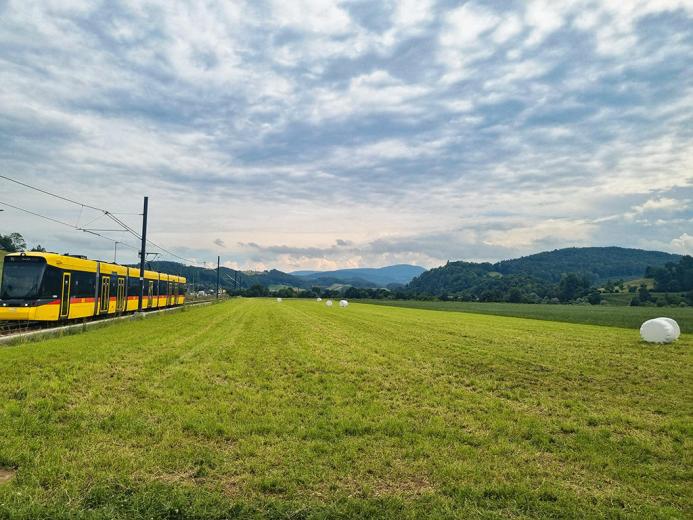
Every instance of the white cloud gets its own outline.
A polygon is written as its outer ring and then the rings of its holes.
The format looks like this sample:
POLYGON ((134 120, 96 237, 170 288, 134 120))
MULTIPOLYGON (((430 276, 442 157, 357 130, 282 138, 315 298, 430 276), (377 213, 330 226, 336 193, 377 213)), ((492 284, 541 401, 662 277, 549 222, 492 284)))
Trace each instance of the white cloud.
POLYGON ((387 71, 380 70, 358 76, 351 80, 347 89, 342 91, 330 89, 319 89, 311 109, 311 119, 317 122, 324 119, 341 118, 361 113, 395 112, 399 114, 420 112, 422 108, 410 102, 430 91, 428 86, 405 83, 391 76, 387 71))
POLYGON ((352 21, 347 11, 341 7, 337 1, 329 0, 273 0, 272 5, 272 14, 273 20, 277 25, 303 31, 333 35, 339 35, 350 32, 352 28, 352 21))
POLYGON ((442 79, 446 83, 453 83, 464 77, 465 66, 475 61, 493 54, 493 48, 482 40, 481 36, 497 26, 501 19, 497 14, 473 2, 468 2, 462 6, 452 10, 445 14, 445 21, 443 29, 439 36, 440 49, 438 55, 439 60, 445 65, 448 71, 442 79))
POLYGON ((524 45, 533 46, 538 45, 548 36, 560 28, 564 22, 564 14, 566 10, 566 4, 562 2, 558 2, 547 0, 533 0, 528 2, 525 14, 525 20, 532 30, 524 45))
POLYGON ((646 16, 680 10, 687 11, 690 15, 693 11, 693 4, 685 0, 634 0, 628 1, 609 0, 600 2, 585 1, 577 4, 574 26, 580 30, 593 32, 596 40, 596 49, 601 55, 614 56, 622 55, 627 52, 637 52, 638 36, 636 29, 637 23, 646 16))
POLYGON ((519 34, 522 30, 524 26, 519 16, 511 13, 505 16, 505 18, 499 24, 492 35, 493 42, 497 44, 502 44, 519 34))
POLYGON ((687 233, 684 233, 677 238, 671 240, 671 245, 674 250, 683 254, 693 255, 693 237, 687 233))
POLYGON ((544 221, 537 222, 531 226, 520 226, 502 230, 490 230, 485 234, 483 243, 490 246, 496 246, 512 249, 530 248, 542 242, 557 243, 561 242, 570 245, 582 245, 588 243, 596 227, 595 223, 585 220, 549 219, 544 221))
POLYGON ((655 210, 666 210, 683 209, 687 203, 687 201, 683 201, 672 198, 662 197, 661 198, 651 199, 640 205, 634 206, 633 209, 636 213, 642 213, 655 210))
POLYGON ((406 30, 419 27, 432 19, 433 15, 433 0, 402 0, 395 5, 395 9, 392 18, 392 22, 397 30, 406 30))

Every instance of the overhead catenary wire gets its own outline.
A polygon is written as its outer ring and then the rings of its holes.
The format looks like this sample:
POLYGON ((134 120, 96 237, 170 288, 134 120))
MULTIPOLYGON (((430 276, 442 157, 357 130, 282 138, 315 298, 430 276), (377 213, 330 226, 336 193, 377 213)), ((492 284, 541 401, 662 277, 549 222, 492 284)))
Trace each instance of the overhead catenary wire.
MULTIPOLYGON (((122 227, 124 232, 125 230, 139 240, 141 240, 141 235, 135 230, 115 215, 142 215, 138 213, 114 213, 106 209, 83 203, 67 197, 33 186, 21 181, 0 174, 0 178, 64 201, 80 206, 82 209, 87 208, 92 210, 101 212, 122 227)), ((152 241, 147 238, 146 243, 177 259, 200 267, 200 263, 180 256, 152 241)), ((92 232, 83 226, 78 226, 70 224, 23 209, 24 208, 14 208, 40 217, 48 219, 84 232, 92 232)), ((93 232, 94 234, 115 242, 117 240, 93 232)), ((89 222, 89 225, 99 219, 98 218, 89 222)), ((14 207, 8 204, 9 207, 14 207)), ((138 248, 132 248, 138 250, 138 248)))
POLYGON ((98 211, 106 212, 106 210, 82 203, 74 200, 42 189, 11 178, 4 175, 0 175, 0 178, 4 179, 17 184, 34 190, 59 199, 87 208, 92 209, 98 211))
POLYGON ((2 201, 0 201, 0 204, 32 215, 76 230, 91 234, 110 241, 115 242, 137 251, 138 248, 129 244, 101 234, 96 231, 80 227, 46 215, 40 214, 30 210, 2 201))

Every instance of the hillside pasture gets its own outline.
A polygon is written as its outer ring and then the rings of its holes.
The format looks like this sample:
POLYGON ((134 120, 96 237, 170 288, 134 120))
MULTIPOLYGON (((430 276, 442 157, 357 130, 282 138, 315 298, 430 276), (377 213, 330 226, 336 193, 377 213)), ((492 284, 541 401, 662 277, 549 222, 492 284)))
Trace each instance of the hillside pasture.
POLYGON ((675 345, 657 346, 641 343, 635 330, 463 313, 353 304, 344 309, 306 300, 238 299, 215 305, 118 324, 76 335, 0 349, 0 518, 425 518, 689 518, 693 512, 692 468, 693 336, 685 334, 675 345))

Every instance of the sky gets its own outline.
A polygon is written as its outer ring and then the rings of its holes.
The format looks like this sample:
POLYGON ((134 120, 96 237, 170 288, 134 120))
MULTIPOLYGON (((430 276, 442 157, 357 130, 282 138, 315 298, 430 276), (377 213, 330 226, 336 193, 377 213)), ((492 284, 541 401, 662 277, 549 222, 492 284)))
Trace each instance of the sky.
MULTIPOLYGON (((693 240, 693 0, 542 1, 351 0, 152 1, 0 0, 0 174, 111 212, 138 230, 143 196, 150 197, 149 237, 164 249, 197 263, 216 262, 239 269, 328 269, 410 263, 432 268, 451 260, 499 260, 562 247, 614 245, 692 254, 693 240)), ((102 214, 28 189, 0 178, 0 200, 83 228, 108 230, 100 232, 119 241, 118 262, 135 262, 138 241, 102 214)), ((1 205, 0 233, 19 232, 32 244, 112 261, 114 242, 1 205)))

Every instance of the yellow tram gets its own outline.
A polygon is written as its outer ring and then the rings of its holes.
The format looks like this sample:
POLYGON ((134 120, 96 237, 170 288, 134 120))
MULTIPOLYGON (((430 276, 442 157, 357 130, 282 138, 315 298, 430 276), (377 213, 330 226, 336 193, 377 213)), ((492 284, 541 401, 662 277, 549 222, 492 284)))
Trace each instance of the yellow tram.
MULTIPOLYGON (((37 252, 12 253, 5 257, 0 292, 0 320, 59 321, 121 314, 138 310, 140 287, 139 268, 86 259, 86 257, 37 252)), ((144 273, 144 292, 142 304, 143 310, 181 305, 185 302, 185 278, 147 270, 144 273)))

